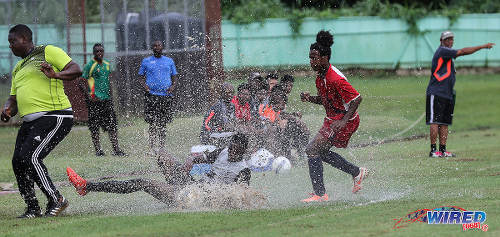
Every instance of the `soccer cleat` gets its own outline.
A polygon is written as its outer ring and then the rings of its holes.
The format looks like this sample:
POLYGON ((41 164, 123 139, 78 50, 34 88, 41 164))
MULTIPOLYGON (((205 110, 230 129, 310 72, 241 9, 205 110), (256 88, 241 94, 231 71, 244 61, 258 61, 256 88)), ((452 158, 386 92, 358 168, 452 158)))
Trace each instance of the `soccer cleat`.
POLYGON ((55 203, 51 201, 47 204, 47 209, 45 213, 45 217, 55 217, 59 215, 62 212, 69 206, 69 202, 62 196, 61 195, 58 199, 57 203, 55 203))
POLYGON ((360 167, 359 170, 360 171, 358 175, 359 176, 354 177, 353 180, 354 184, 352 192, 355 193, 362 189, 362 183, 364 180, 368 175, 368 169, 364 168, 365 167, 360 167))
POLYGON ((310 194, 313 195, 309 198, 301 200, 301 201, 306 203, 313 202, 319 202, 328 201, 329 199, 328 195, 326 194, 322 195, 324 196, 319 196, 313 193, 310 194))
POLYGON ((104 151, 100 150, 95 152, 97 153, 95 155, 99 157, 100 156, 105 156, 105 155, 104 151))
POLYGON ((429 153, 429 157, 436 158, 443 157, 443 153, 440 151, 432 151, 429 153))
POLYGON ((127 154, 121 150, 117 150, 113 152, 112 155, 114 156, 125 157, 129 155, 127 154))
POLYGON ((446 152, 442 152, 442 157, 455 157, 455 154, 451 153, 452 152, 444 151, 446 152))
POLYGON ((26 209, 25 213, 17 217, 17 218, 24 219, 30 219, 38 217, 42 217, 42 212, 40 208, 34 209, 26 208, 26 209))
POLYGON ((72 183, 76 190, 79 195, 84 196, 87 194, 86 188, 87 182, 87 181, 78 175, 72 168, 68 167, 67 168, 67 173, 69 181, 72 183))

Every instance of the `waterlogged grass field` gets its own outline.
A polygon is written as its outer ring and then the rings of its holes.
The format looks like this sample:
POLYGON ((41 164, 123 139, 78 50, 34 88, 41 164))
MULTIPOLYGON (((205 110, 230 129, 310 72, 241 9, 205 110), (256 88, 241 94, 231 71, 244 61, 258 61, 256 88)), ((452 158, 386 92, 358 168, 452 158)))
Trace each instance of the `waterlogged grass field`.
MULTIPOLYGON (((145 177, 161 180, 163 176, 158 173, 155 160, 147 156, 147 126, 141 118, 127 119, 121 117, 119 135, 123 148, 131 155, 125 158, 109 156, 98 158, 94 156, 87 127, 76 126, 68 136, 45 160, 52 178, 56 181, 62 193, 71 203, 62 217, 19 220, 14 218, 25 210, 20 194, 0 195, 0 236, 256 236, 500 236, 500 80, 499 75, 460 75, 456 84, 457 96, 454 124, 451 128, 447 149, 456 153, 458 157, 445 159, 428 158, 429 146, 428 138, 410 139, 337 151, 354 163, 371 169, 372 174, 359 194, 351 194, 352 181, 349 176, 325 164, 325 184, 332 201, 310 205, 299 203, 312 189, 306 167, 295 167, 287 174, 253 173, 251 186, 265 193, 269 199, 269 207, 252 211, 224 210, 201 211, 193 210, 169 210, 166 206, 143 192, 124 195, 98 193, 91 193, 84 197, 78 196, 66 180, 65 167, 70 165, 83 176, 92 179, 111 177, 121 179, 145 177), (461 225, 430 225, 418 222, 408 222, 407 214, 420 209, 432 209, 442 206, 457 206, 467 210, 487 212, 487 232, 478 229, 463 231, 461 225)), ((411 127, 398 138, 410 137, 429 133, 424 121, 417 121, 425 110, 425 90, 429 79, 425 77, 360 78, 350 77, 350 81, 364 97, 360 107, 361 121, 360 128, 351 141, 352 145, 379 142, 411 127)), ((167 145, 170 151, 178 157, 185 157, 191 146, 196 144, 201 122, 201 114, 191 117, 176 118, 169 129, 170 138, 167 145)), ((291 96, 289 110, 302 112, 305 120, 314 134, 321 125, 324 112, 321 106, 301 103, 298 96, 301 91, 315 92, 313 79, 298 78, 291 96)), ((0 132, 0 183, 15 183, 11 162, 17 128, 3 127, 0 132)), ((111 153, 110 145, 105 135, 103 145, 106 153, 111 153)), ((42 206, 45 202, 43 194, 38 191, 42 206)))

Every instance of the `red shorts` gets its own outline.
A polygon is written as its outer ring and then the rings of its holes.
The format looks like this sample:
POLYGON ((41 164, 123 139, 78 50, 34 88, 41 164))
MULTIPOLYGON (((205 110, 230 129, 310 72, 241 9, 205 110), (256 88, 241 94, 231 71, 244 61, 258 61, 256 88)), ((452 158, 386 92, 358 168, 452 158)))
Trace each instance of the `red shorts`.
POLYGON ((349 141, 352 135, 357 129, 359 125, 360 121, 359 115, 355 115, 357 116, 353 119, 348 121, 346 126, 337 131, 333 131, 330 127, 334 120, 327 118, 324 119, 323 125, 319 131, 319 133, 330 141, 332 145, 338 148, 343 148, 347 147, 349 141))

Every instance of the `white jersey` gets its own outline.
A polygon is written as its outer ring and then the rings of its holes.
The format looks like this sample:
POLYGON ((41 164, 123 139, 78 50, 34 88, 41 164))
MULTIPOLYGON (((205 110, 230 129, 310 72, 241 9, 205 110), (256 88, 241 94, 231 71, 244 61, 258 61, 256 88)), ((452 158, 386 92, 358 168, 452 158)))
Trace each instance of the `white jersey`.
POLYGON ((212 177, 206 177, 208 182, 216 182, 228 184, 233 183, 239 174, 242 170, 249 167, 244 159, 238 162, 229 162, 228 159, 229 151, 227 147, 221 151, 218 156, 214 163, 211 163, 212 177))

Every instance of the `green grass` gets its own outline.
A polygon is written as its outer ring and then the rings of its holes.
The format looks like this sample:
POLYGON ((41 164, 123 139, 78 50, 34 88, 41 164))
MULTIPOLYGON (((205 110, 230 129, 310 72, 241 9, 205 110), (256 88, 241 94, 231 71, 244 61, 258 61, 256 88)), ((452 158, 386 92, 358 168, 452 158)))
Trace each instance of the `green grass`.
MULTIPOLYGON (((72 203, 63 218, 19 220, 13 218, 22 212, 24 207, 19 194, 0 195, 1 221, 0 236, 226 236, 457 236, 500 236, 500 189, 497 185, 500 181, 500 105, 500 79, 498 75, 476 76, 459 76, 456 86, 458 92, 454 123, 451 127, 448 148, 459 155, 454 159, 431 159, 427 157, 429 146, 427 139, 397 142, 356 149, 339 150, 349 161, 372 169, 373 175, 359 195, 350 194, 351 180, 347 175, 325 165, 325 185, 333 201, 316 205, 304 205, 299 202, 311 188, 307 168, 297 167, 285 175, 254 173, 251 185, 267 194, 270 202, 268 209, 249 211, 219 211, 205 212, 168 210, 165 205, 143 193, 123 195, 95 193, 82 197, 77 196, 72 187, 63 186, 59 189, 72 203), (415 210, 450 205, 459 206, 468 210, 481 210, 487 213, 488 232, 474 230, 462 231, 460 225, 431 225, 415 223, 405 228, 393 230, 396 220, 415 210)), ((107 157, 94 158, 88 130, 84 127, 76 127, 70 134, 44 161, 54 181, 66 181, 64 168, 71 165, 85 177, 93 178, 122 173, 138 172, 133 177, 144 176, 161 179, 161 175, 156 172, 155 161, 146 155, 147 139, 147 127, 143 120, 121 118, 119 133, 124 149, 132 155, 126 158, 107 157)), ((425 111, 425 91, 428 77, 403 77, 399 78, 373 79, 350 78, 351 83, 358 89, 364 98, 360 107, 361 125, 352 140, 352 144, 376 141, 389 137, 408 127, 425 111)), ((196 143, 202 117, 197 116, 189 118, 177 118, 169 128, 169 133, 174 134, 167 144, 173 154, 181 157, 189 152, 189 147, 196 143)), ((305 121, 313 132, 317 131, 324 115, 323 107, 299 102, 298 96, 301 91, 315 92, 313 79, 298 78, 291 96, 289 110, 303 112, 305 121)), ((0 129, 0 182, 14 182, 10 159, 12 154, 17 128, 6 127, 0 129)), ((422 121, 402 136, 426 134, 429 128, 422 121)), ((110 154, 110 146, 105 135, 103 147, 110 154)), ((45 201, 42 194, 38 192, 41 202, 45 201)))

